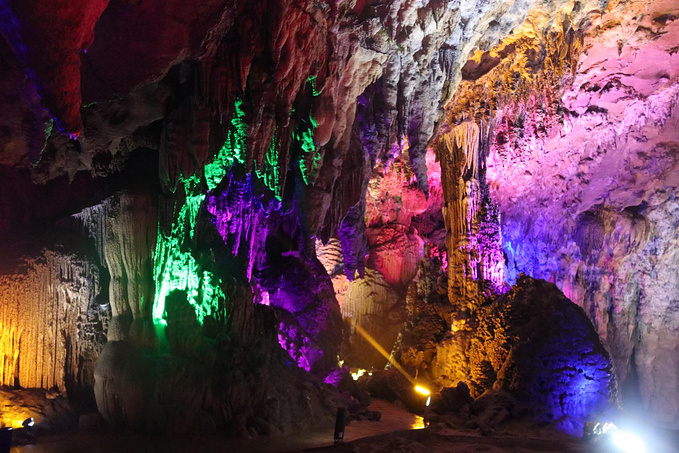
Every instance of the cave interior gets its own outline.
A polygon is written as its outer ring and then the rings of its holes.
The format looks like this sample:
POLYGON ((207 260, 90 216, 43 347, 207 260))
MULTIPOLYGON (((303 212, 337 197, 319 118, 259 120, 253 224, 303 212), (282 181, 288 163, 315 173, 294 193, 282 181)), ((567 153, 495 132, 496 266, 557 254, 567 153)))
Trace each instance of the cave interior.
POLYGON ((518 422, 581 437, 591 423, 633 418, 665 431, 679 427, 679 0, 70 0, 0 0, 0 426, 18 428, 31 416, 37 433, 68 432, 73 429, 134 430, 148 435, 254 437, 294 433, 312 426, 334 426, 338 407, 360 420, 371 398, 393 400, 437 426, 489 433, 518 422), (431 408, 425 409, 415 384, 431 389, 431 408))

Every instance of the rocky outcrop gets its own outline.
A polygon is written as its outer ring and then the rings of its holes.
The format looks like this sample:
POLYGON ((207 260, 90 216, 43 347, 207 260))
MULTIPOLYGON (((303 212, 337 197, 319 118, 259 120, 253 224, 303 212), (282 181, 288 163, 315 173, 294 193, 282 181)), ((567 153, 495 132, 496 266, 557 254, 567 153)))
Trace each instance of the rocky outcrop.
POLYGON ((598 416, 616 402, 617 392, 612 363, 593 326, 581 308, 573 304, 548 282, 522 277, 511 290, 488 307, 481 308, 478 315, 478 324, 468 350, 471 395, 478 395, 488 389, 500 389, 510 391, 520 402, 526 402, 535 416, 546 421, 556 421, 558 426, 574 434, 579 434, 585 421, 598 416))
POLYGON ((330 279, 315 256, 307 257, 293 248, 289 250, 289 239, 282 230, 270 232, 266 242, 266 264, 258 270, 257 281, 259 288, 267 294, 268 304, 275 309, 279 320, 278 337, 280 345, 287 351, 300 367, 322 377, 326 377, 337 364, 343 332, 340 311, 330 279))
POLYGON ((109 424, 151 431, 184 434, 199 432, 206 434, 225 430, 242 436, 280 434, 299 430, 311 423, 317 426, 332 426, 336 409, 341 402, 335 390, 318 380, 312 380, 288 360, 286 365, 285 352, 279 347, 276 333, 278 322, 271 307, 251 304, 252 297, 247 290, 233 287, 226 291, 231 297, 230 323, 223 324, 208 318, 199 323, 194 307, 189 303, 185 292, 173 291, 166 300, 167 321, 166 338, 154 344, 142 343, 133 337, 108 342, 97 363, 95 393, 99 410, 109 424))
POLYGON ((580 434, 585 421, 599 416, 617 404, 617 387, 611 359, 584 311, 565 297, 553 284, 523 276, 511 290, 491 303, 479 307, 471 312, 461 311, 445 299, 444 286, 432 284, 431 277, 437 273, 423 266, 417 295, 409 299, 409 321, 394 352, 395 357, 413 374, 417 374, 422 381, 448 388, 463 383, 469 388, 472 397, 477 398, 499 392, 507 392, 523 408, 536 420, 556 424, 557 428, 576 435, 580 434))
POLYGON ((24 427, 23 422, 32 417, 34 422, 33 435, 37 432, 56 432, 74 428, 78 423, 77 415, 66 397, 55 392, 48 392, 38 389, 11 389, 1 388, 0 393, 0 406, 2 410, 0 414, 0 424, 3 428, 9 427, 14 429, 13 441, 17 444, 30 439, 31 435, 24 432, 27 430, 16 430, 24 427))

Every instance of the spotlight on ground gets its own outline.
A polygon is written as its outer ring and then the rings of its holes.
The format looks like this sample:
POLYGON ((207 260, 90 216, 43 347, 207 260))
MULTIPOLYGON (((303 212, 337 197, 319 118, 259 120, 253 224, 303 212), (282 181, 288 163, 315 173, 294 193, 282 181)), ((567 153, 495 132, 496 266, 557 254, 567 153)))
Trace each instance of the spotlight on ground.
POLYGON ((620 452, 631 453, 645 453, 647 450, 644 441, 636 435, 632 433, 616 429, 611 432, 611 439, 613 444, 620 452))
POLYGON ((353 372, 351 372, 351 375, 354 381, 355 381, 366 373, 366 370, 364 369, 358 369, 357 371, 353 372))

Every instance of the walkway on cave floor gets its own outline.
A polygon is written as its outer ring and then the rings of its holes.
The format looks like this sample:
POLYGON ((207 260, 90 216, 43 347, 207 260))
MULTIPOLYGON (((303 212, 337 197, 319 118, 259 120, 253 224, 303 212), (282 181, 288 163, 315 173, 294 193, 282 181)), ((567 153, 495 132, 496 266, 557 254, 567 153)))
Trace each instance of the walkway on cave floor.
POLYGON ((540 453, 609 453, 610 450, 585 443, 580 439, 566 436, 538 437, 532 437, 527 429, 522 433, 517 432, 509 434, 486 436, 466 432, 456 431, 445 428, 439 431, 434 429, 402 431, 383 434, 361 439, 346 445, 307 449, 297 453, 392 453, 397 452, 420 453, 540 453))
MULTIPOLYGON (((42 438, 35 444, 11 448, 10 453, 172 453, 200 452, 259 453, 280 453, 312 448, 319 448, 333 445, 334 430, 310 431, 288 436, 276 437, 260 437, 250 440, 235 440, 216 437, 199 437, 191 439, 172 439, 121 433, 101 433, 81 431, 59 434, 42 438)), ((422 418, 385 401, 375 400, 370 409, 382 412, 382 417, 379 422, 361 421, 352 421, 346 428, 345 443, 370 436, 404 430, 423 427, 422 418)))

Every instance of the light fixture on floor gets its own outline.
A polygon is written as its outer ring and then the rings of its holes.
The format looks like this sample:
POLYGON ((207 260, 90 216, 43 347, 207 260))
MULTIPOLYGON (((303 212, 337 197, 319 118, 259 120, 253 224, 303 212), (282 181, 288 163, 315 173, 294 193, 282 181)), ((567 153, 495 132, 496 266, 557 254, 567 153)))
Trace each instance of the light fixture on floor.
POLYGON ((621 452, 636 453, 643 453, 647 451, 644 441, 638 436, 630 432, 614 429, 611 434, 611 440, 614 446, 621 452))
POLYGON ((415 388, 414 388, 416 392, 421 394, 425 396, 429 396, 430 395, 430 391, 427 389, 419 385, 416 385, 415 388))

